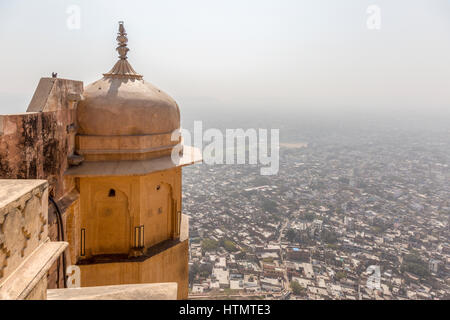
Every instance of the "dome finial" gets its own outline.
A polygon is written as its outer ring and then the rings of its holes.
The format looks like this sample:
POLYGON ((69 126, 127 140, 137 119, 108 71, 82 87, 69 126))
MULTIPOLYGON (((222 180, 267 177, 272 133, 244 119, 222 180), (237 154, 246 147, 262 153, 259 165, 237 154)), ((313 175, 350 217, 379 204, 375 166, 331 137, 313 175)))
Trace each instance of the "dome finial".
POLYGON ((119 60, 109 72, 104 74, 105 77, 134 78, 137 79, 142 79, 142 75, 137 74, 127 60, 127 54, 129 50, 127 46, 128 40, 126 31, 124 25, 124 21, 119 21, 119 30, 117 38, 118 44, 117 50, 119 54, 119 60))
POLYGON ((127 59, 127 51, 128 53, 129 49, 127 46, 128 40, 126 31, 124 27, 124 23, 123 21, 119 21, 119 30, 117 38, 116 38, 118 42, 118 46, 116 49, 119 53, 119 57, 122 61, 123 60, 127 59))

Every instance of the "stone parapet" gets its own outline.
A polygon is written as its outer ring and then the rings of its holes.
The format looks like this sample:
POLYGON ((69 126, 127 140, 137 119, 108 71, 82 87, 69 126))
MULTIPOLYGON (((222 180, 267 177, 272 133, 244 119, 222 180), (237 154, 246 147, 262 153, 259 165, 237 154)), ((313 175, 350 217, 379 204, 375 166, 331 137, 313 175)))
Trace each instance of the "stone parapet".
POLYGON ((51 289, 47 291, 47 296, 48 300, 177 300, 177 283, 173 282, 171 283, 134 284, 128 285, 123 285, 101 286, 81 288, 59 289, 51 289))
POLYGON ((44 180, 0 180, 0 299, 46 299, 47 273, 50 268, 66 248, 68 244, 64 242, 51 242, 48 238, 48 183, 44 180))

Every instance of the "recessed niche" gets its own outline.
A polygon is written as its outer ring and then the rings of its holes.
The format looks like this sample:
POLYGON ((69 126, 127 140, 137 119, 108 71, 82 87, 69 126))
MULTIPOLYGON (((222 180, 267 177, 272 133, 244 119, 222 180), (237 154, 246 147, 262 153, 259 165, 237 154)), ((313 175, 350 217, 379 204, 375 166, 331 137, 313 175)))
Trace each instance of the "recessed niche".
POLYGON ((111 197, 115 197, 116 193, 114 189, 110 189, 109 192, 108 196, 111 197))

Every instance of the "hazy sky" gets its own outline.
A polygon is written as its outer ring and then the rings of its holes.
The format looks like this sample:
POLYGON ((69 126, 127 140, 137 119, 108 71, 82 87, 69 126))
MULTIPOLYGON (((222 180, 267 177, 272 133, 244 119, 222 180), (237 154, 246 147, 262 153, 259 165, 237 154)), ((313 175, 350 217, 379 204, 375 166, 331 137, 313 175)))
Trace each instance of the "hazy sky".
POLYGON ((82 80, 87 84, 99 78, 112 67, 117 59, 116 42, 117 22, 124 19, 129 38, 129 61, 144 78, 172 95, 183 108, 205 107, 214 108, 239 108, 257 112, 269 108, 280 110, 357 110, 446 111, 450 109, 450 1, 446 0, 254 0, 201 1, 197 0, 120 1, 104 0, 69 1, 61 0, 0 0, 0 27, 2 71, 0 75, 0 113, 24 112, 40 77, 49 76, 55 70, 61 78, 82 80), (371 30, 366 27, 368 5, 377 5, 381 10, 381 30, 371 30), (77 4, 81 10, 81 28, 72 30, 67 27, 67 7, 77 4))

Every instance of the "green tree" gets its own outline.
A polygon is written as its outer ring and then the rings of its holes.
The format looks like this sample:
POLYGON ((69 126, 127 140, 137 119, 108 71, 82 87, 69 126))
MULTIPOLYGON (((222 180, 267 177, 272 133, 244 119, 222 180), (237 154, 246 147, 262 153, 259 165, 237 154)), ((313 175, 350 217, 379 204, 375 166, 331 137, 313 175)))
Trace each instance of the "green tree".
POLYGON ((278 211, 278 207, 276 202, 272 200, 268 199, 263 199, 262 204, 262 209, 268 212, 276 212, 278 211))
POLYGON ((229 252, 235 252, 237 249, 236 245, 230 240, 224 240, 221 244, 225 249, 226 250, 229 252))
POLYGON ((419 255, 416 253, 411 253, 413 254, 408 254, 404 256, 402 265, 401 267, 401 271, 405 272, 403 271, 409 272, 421 277, 429 277, 430 273, 429 272, 427 263, 421 259, 419 255))
POLYGON ((346 277, 346 273, 342 271, 338 271, 335 276, 336 280, 339 281, 342 279, 345 279, 346 277))
POLYGON ((322 238, 325 243, 330 244, 336 244, 337 242, 337 234, 333 232, 327 230, 323 230, 322 233, 322 238))
POLYGON ((308 212, 304 214, 301 218, 308 221, 313 221, 316 217, 316 215, 312 212, 308 212))
POLYGON ((290 284, 290 286, 295 296, 296 295, 303 295, 305 293, 306 289, 300 285, 297 281, 291 281, 290 284))
POLYGON ((291 242, 295 242, 293 241, 297 238, 297 234, 295 230, 293 229, 289 229, 286 233, 286 238, 291 242))
POLYGON ((210 239, 203 239, 202 242, 202 250, 205 251, 213 251, 218 249, 219 245, 217 241, 210 239))
POLYGON ((194 279, 195 279, 197 275, 200 271, 199 266, 197 263, 194 263, 189 269, 189 282, 192 283, 194 279))

